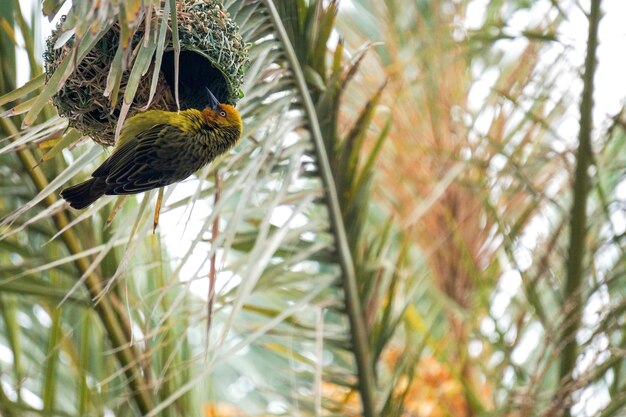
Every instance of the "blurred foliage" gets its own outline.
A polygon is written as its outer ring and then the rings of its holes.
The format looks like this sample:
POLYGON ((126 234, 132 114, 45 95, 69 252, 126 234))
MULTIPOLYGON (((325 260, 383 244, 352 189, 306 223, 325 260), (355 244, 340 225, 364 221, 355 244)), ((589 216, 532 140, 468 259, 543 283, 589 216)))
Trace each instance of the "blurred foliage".
MULTIPOLYGON (((620 290, 611 292, 608 277, 623 272, 623 221, 623 197, 616 193, 624 174, 616 174, 623 152, 614 148, 611 158, 599 160, 612 135, 624 135, 616 117, 608 136, 605 129, 593 136, 594 160, 586 221, 569 225, 577 144, 571 132, 591 132, 590 126, 577 126, 583 69, 572 53, 571 39, 559 33, 582 13, 575 2, 473 1, 444 1, 418 2, 354 0, 339 28, 352 48, 367 38, 375 43, 376 56, 364 63, 363 87, 385 75, 391 80, 382 100, 393 114, 392 128, 377 164, 376 200, 386 206, 400 226, 420 248, 429 266, 429 279, 441 292, 436 301, 414 298, 414 307, 417 312, 433 314, 433 301, 446 321, 438 320, 426 339, 422 331, 408 330, 394 357, 405 357, 417 341, 425 340, 398 380, 407 390, 398 393, 393 415, 454 416, 493 415, 501 416, 542 415, 571 415, 620 415, 622 397, 610 388, 613 381, 612 363, 622 363, 621 337, 602 332, 604 321, 621 317, 620 290), (571 251, 569 230, 589 228, 582 258, 582 284, 574 299, 566 297, 566 271, 571 251), (430 383, 423 369, 434 358, 440 368, 450 371, 457 386, 457 397, 444 397, 447 384, 437 385, 440 396, 434 401, 425 398, 430 383), (576 361, 564 379, 559 376, 563 348, 571 337, 561 333, 572 318, 572 305, 579 305, 583 321, 576 328, 576 361), (608 198, 598 187, 609 177, 614 178, 608 198)), ((387 121, 381 117, 377 123, 382 129, 387 121)), ((587 53, 595 55, 594 44, 587 53)))

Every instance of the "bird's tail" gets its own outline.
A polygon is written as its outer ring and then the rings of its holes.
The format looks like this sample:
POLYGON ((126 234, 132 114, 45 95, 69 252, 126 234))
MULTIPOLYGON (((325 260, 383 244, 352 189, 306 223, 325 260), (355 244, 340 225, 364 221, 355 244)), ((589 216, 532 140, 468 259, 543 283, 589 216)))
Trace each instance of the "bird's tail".
POLYGON ((82 209, 90 205, 103 195, 105 194, 106 188, 106 182, 104 178, 91 178, 91 179, 71 187, 69 187, 61 191, 61 195, 70 205, 73 209, 82 209))

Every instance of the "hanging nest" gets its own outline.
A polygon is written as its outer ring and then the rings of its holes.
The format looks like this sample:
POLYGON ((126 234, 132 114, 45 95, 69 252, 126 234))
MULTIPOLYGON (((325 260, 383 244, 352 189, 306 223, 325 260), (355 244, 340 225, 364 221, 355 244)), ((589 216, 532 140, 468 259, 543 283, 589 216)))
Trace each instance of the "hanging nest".
MULTIPOLYGON (((206 88, 210 89, 220 101, 234 105, 243 95, 241 88, 244 72, 249 64, 248 52, 237 25, 229 17, 220 0, 178 0, 176 4, 180 46, 179 85, 179 103, 182 110, 189 108, 203 108, 208 102, 206 88)), ((132 63, 122 74, 118 97, 115 101, 105 95, 110 68, 119 45, 120 31, 119 25, 114 25, 100 40, 81 62, 59 91, 53 97, 53 103, 61 116, 68 118, 69 124, 102 145, 114 145, 115 132, 132 63)), ((170 35, 164 51, 155 94, 149 108, 177 111, 174 87, 174 52, 170 35)), ((47 49, 44 55, 46 78, 51 77, 60 63, 73 49, 73 37, 60 48, 53 47, 63 32, 63 20, 47 41, 47 49)), ((148 104, 154 62, 141 78, 134 99, 129 109, 128 118, 141 110, 148 104)), ((133 37, 130 47, 133 51, 143 39, 144 28, 142 24, 133 37)))

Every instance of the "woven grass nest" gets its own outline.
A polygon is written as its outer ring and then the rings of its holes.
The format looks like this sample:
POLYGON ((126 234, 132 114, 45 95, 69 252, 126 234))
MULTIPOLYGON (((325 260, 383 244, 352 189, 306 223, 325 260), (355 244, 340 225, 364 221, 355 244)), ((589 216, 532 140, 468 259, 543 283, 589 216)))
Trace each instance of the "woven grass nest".
MULTIPOLYGON (((180 0, 176 1, 179 37, 181 49, 179 71, 179 101, 181 110, 189 108, 203 108, 207 103, 207 86, 221 102, 234 105, 243 95, 241 89, 243 75, 249 64, 247 49, 236 23, 230 19, 220 0, 180 0)), ((130 73, 130 67, 122 75, 117 103, 112 107, 111 98, 104 95, 111 65, 117 50, 120 30, 118 25, 114 25, 80 63, 61 89, 53 97, 53 103, 61 116, 68 118, 69 124, 102 145, 113 145, 115 141, 115 131, 121 108, 125 89, 130 73)), ((177 110, 174 91, 174 52, 170 35, 163 56, 155 95, 149 109, 177 110)), ((47 41, 47 49, 44 56, 46 74, 49 79, 63 59, 72 49, 73 38, 60 48, 53 48, 62 31, 62 21, 47 41)), ((141 110, 148 101, 154 63, 140 80, 134 100, 129 109, 128 118, 141 110)), ((133 49, 138 46, 143 34, 142 25, 133 38, 131 45, 133 49)))

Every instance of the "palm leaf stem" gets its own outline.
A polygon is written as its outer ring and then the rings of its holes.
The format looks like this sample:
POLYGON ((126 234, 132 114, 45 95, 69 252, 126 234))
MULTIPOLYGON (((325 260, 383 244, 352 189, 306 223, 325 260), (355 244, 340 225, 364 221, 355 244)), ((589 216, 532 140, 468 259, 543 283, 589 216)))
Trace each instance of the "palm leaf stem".
MULTIPOLYGON (((573 201, 570 218, 570 230, 569 245, 566 268, 566 279, 564 289, 563 310, 568 318, 560 339, 565 342, 559 366, 559 376, 562 381, 570 378, 575 367, 578 348, 575 336, 580 326, 583 302, 583 296, 581 287, 583 276, 583 263, 585 255, 585 240, 587 232, 587 201, 590 187, 588 170, 592 160, 591 136, 592 126, 593 95, 594 87, 593 83, 596 66, 596 53, 598 41, 598 28, 601 17, 600 8, 601 0, 592 0, 589 17, 589 28, 583 81, 584 85, 580 107, 580 123, 579 140, 576 158, 577 162, 575 173, 573 191, 573 201)), ((564 416, 570 416, 570 410, 566 409, 564 416)))
POLYGON ((364 323, 362 309, 359 298, 354 265, 347 236, 331 167, 325 147, 315 107, 308 88, 305 77, 298 58, 277 10, 272 0, 264 0, 285 51, 285 55, 293 72, 308 121, 316 152, 321 175, 325 186, 325 191, 331 223, 339 257, 340 266, 342 271, 342 282, 345 295, 346 310, 349 317, 352 338, 359 381, 359 387, 363 410, 363 416, 371 417, 375 416, 374 403, 374 375, 366 328, 364 323))
MULTIPOLYGON (((130 391, 141 414, 147 414, 153 407, 153 402, 147 385, 138 366, 140 362, 129 338, 122 328, 130 328, 130 326, 122 326, 120 322, 128 319, 116 312, 110 299, 106 296, 101 296, 102 292, 101 278, 93 271, 85 278, 85 284, 92 299, 100 299, 94 307, 108 335, 115 354, 127 377, 130 391)), ((16 151, 22 165, 39 191, 43 189, 49 184, 42 171, 37 165, 37 160, 28 149, 20 149, 16 151)), ((62 241, 71 255, 82 253, 83 249, 79 239, 73 228, 68 228, 61 235, 62 241)), ((15 125, 7 119, 3 118, 0 122, 0 127, 12 141, 19 139, 19 131, 15 125)), ((64 212, 59 212, 53 215, 53 220, 57 229, 62 231, 70 223, 64 212)), ((90 268, 89 261, 86 257, 78 257, 73 261, 82 275, 90 268)), ((48 208, 57 202, 57 197, 53 194, 49 194, 43 201, 48 208)))

